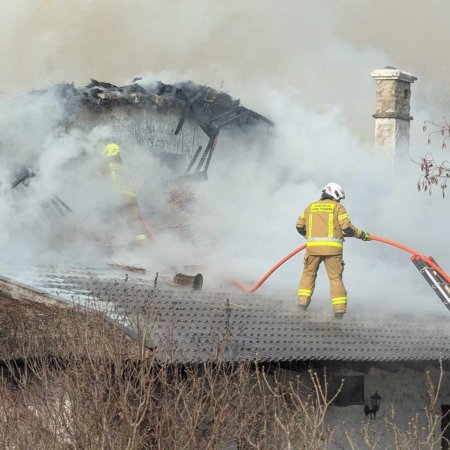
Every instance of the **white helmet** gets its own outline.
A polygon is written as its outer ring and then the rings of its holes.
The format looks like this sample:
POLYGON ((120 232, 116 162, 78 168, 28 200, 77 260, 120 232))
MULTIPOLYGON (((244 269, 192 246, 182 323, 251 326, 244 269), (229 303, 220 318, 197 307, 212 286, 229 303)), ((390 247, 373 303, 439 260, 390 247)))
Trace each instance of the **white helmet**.
POLYGON ((334 198, 335 200, 340 201, 340 200, 345 199, 345 193, 342 187, 336 183, 328 183, 322 192, 334 198))

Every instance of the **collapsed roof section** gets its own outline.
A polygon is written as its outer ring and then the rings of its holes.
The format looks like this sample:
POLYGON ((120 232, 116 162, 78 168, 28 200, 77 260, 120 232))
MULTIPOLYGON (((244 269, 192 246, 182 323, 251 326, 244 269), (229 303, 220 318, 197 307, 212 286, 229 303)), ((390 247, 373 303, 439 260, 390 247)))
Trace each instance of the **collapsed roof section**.
MULTIPOLYGON (((192 130, 184 130, 187 135, 185 140, 193 143, 187 151, 183 148, 177 152, 189 156, 184 176, 207 177, 207 172, 221 129, 228 126, 242 130, 258 125, 273 127, 273 122, 256 112, 242 106, 239 99, 234 99, 229 95, 206 86, 198 85, 190 81, 173 84, 165 84, 161 82, 145 83, 137 77, 131 85, 117 86, 110 83, 93 80, 86 86, 78 88, 71 84, 58 85, 57 91, 66 102, 69 111, 73 117, 89 114, 89 123, 95 123, 93 116, 109 116, 121 124, 132 115, 134 120, 133 131, 136 136, 136 118, 145 123, 144 129, 147 135, 144 139, 139 135, 138 141, 146 141, 161 153, 175 153, 174 142, 169 136, 161 137, 162 134, 178 136, 187 124, 192 130), (195 144, 195 128, 192 132, 193 125, 201 128, 207 137, 207 142, 202 145, 195 144), (157 126, 160 135, 155 139, 154 124, 159 122, 157 116, 163 116, 163 124, 157 126), (171 116, 176 119, 169 125, 171 116), (153 128, 153 135, 147 136, 152 133, 150 123, 153 128), (163 145, 167 141, 172 143, 169 145, 163 145)), ((125 127, 131 128, 125 123, 125 127)))

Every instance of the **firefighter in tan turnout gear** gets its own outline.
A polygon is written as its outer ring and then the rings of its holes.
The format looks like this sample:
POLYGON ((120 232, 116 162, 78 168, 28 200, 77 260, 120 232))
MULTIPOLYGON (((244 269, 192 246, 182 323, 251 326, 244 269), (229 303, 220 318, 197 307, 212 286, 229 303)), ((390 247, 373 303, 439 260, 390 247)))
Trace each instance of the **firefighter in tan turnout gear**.
POLYGON ((352 225, 348 213, 340 201, 345 198, 344 190, 337 183, 329 183, 322 192, 320 200, 309 204, 296 222, 297 231, 307 239, 306 252, 304 259, 304 268, 298 291, 298 304, 305 309, 309 306, 315 286, 315 282, 320 263, 324 262, 329 280, 331 300, 335 317, 341 318, 346 311, 347 303, 347 293, 342 280, 342 275, 344 266, 343 257, 343 237, 355 237, 367 241, 371 240, 369 234, 352 225))
POLYGON ((125 173, 123 162, 121 156, 120 146, 115 143, 110 143, 105 146, 102 153, 105 163, 102 170, 103 174, 109 176, 116 191, 119 195, 118 202, 119 206, 118 210, 119 214, 126 224, 128 232, 131 233, 130 245, 142 244, 147 238, 143 223, 140 209, 137 197, 130 186, 129 180, 125 173))

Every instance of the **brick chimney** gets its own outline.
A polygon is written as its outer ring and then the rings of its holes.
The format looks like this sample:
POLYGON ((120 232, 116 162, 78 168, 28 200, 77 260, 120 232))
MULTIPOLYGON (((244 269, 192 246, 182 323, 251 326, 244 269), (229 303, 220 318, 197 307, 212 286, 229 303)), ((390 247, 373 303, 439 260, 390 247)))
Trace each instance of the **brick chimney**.
POLYGON ((383 150, 392 161, 404 159, 409 157, 410 122, 413 118, 410 114, 411 85, 417 78, 411 74, 397 69, 398 68, 388 66, 383 69, 376 69, 369 75, 376 80, 376 111, 373 116, 375 119, 375 146, 383 150))

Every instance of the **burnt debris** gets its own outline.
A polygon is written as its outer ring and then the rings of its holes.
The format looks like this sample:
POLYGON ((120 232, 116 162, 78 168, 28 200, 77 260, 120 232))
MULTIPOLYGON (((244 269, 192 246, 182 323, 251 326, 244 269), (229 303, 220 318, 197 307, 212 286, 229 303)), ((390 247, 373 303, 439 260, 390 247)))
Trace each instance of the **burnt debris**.
POLYGON ((57 85, 57 92, 65 101, 69 111, 86 110, 95 113, 99 113, 111 111, 118 109, 140 109, 163 114, 172 113, 180 118, 173 134, 178 135, 182 129, 187 119, 195 121, 207 136, 209 140, 204 149, 198 149, 192 157, 183 176, 203 179, 207 179, 207 172, 221 129, 231 125, 241 127, 250 127, 261 124, 267 127, 273 127, 273 122, 260 114, 241 105, 239 99, 234 99, 225 92, 218 91, 206 86, 196 84, 191 81, 182 82, 171 85, 160 82, 145 83, 139 78, 135 78, 131 84, 123 86, 117 86, 113 84, 92 79, 86 87, 76 87, 72 84, 57 85))
MULTIPOLYGON (((252 110, 243 107, 238 99, 234 99, 226 93, 217 91, 209 87, 196 84, 191 81, 182 82, 171 85, 160 82, 148 84, 140 84, 137 78, 131 85, 119 86, 106 82, 101 82, 93 79, 86 87, 77 88, 72 84, 59 85, 58 90, 62 96, 83 106, 96 110, 108 109, 121 105, 130 105, 153 109, 161 113, 170 111, 180 113, 180 119, 185 118, 189 115, 199 123, 212 131, 233 122, 237 121, 241 124, 249 124, 260 122, 272 126, 273 122, 252 110)), ((182 128, 177 128, 177 133, 182 128)))

